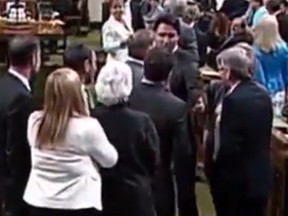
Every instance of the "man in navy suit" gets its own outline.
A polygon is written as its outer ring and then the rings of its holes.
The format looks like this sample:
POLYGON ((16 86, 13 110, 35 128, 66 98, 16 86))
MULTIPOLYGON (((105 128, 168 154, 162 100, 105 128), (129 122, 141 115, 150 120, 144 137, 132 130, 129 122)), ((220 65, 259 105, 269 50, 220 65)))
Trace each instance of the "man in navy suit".
POLYGON ((230 48, 220 54, 219 59, 222 64, 219 65, 224 74, 226 74, 230 84, 230 89, 224 98, 222 104, 221 116, 216 120, 214 151, 213 155, 214 163, 214 176, 212 180, 213 186, 214 202, 218 216, 262 216, 266 215, 266 208, 268 201, 272 177, 272 173, 270 155, 270 143, 273 115, 271 99, 265 89, 251 79, 249 72, 251 61, 241 50, 241 48, 230 48))

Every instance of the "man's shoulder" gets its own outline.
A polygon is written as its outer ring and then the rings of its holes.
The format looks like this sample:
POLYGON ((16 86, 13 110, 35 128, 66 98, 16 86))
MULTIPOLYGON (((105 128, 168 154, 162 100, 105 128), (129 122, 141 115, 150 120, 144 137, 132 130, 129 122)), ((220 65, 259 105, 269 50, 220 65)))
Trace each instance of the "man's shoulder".
POLYGON ((250 81, 239 85, 232 93, 227 96, 229 99, 239 103, 243 105, 243 104, 248 103, 250 104, 255 102, 256 103, 260 102, 258 101, 260 100, 265 101, 270 104, 271 100, 267 91, 265 88, 256 82, 252 81, 250 81))

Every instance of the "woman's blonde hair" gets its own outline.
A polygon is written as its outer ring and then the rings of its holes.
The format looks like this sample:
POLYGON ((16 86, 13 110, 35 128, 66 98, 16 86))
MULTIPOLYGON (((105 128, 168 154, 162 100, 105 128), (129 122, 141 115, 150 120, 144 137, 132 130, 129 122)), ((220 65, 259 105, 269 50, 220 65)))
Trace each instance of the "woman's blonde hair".
POLYGON ((77 73, 71 69, 65 68, 61 68, 53 72, 48 76, 45 87, 45 92, 43 114, 40 121, 39 128, 37 136, 37 140, 39 144, 39 148, 44 146, 49 148, 53 148, 60 144, 64 141, 69 121, 71 117, 84 116, 88 116, 85 106, 84 98, 81 90, 82 86, 80 79, 77 73))
POLYGON ((255 27, 254 32, 254 43, 261 49, 266 52, 269 52, 277 48, 278 43, 282 41, 278 28, 278 23, 276 17, 271 15, 266 15, 260 23, 255 27))

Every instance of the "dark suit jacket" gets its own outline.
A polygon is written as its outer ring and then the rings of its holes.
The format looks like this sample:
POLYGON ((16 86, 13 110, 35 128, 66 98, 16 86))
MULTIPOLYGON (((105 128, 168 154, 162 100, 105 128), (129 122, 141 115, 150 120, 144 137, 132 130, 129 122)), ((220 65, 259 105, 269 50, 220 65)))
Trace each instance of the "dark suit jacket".
POLYGON ((145 25, 143 17, 140 3, 134 0, 132 0, 130 4, 131 11, 132 17, 132 27, 135 32, 140 29, 144 29, 145 27, 145 25))
POLYGON ((265 90, 252 81, 242 81, 234 90, 231 94, 227 95, 223 100, 220 128, 220 150, 216 162, 217 177, 219 185, 223 185, 227 191, 237 189, 238 196, 245 198, 268 198, 271 182, 270 142, 273 116, 271 99, 265 90))
POLYGON ((198 63, 198 59, 192 57, 189 53, 185 51, 180 48, 178 48, 174 54, 174 58, 175 62, 170 81, 170 87, 173 94, 183 100, 187 102, 190 106, 194 106, 198 98, 201 94, 200 76, 199 72, 198 63))
POLYGON ((103 182, 103 191, 102 193, 104 210, 103 215, 108 216, 122 215, 129 216, 154 216, 154 209, 151 191, 151 183, 155 173, 156 167, 159 162, 159 141, 156 129, 152 121, 146 114, 129 109, 126 105, 117 105, 107 108, 102 106, 97 108, 91 112, 92 116, 97 118, 101 124, 109 140, 117 150, 119 157, 118 164, 111 169, 102 169, 101 171, 103 182))
POLYGON ((0 109, 0 171, 6 178, 9 177, 10 181, 9 186, 6 186, 7 194, 6 200, 7 208, 19 213, 20 211, 21 215, 25 215, 24 211, 22 198, 26 185, 30 171, 31 163, 30 154, 30 150, 27 139, 27 123, 29 115, 34 109, 34 101, 29 91, 26 87, 18 78, 13 75, 6 73, 0 80, 0 99, 1 97, 0 109), (14 201, 10 201, 11 198, 14 201))
MULTIPOLYGON (((175 215, 175 207, 174 191, 171 168, 172 162, 174 165, 176 176, 181 178, 181 174, 189 175, 189 171, 185 169, 187 163, 189 163, 189 157, 191 153, 191 145, 189 144, 189 140, 187 118, 187 107, 185 102, 176 97, 165 89, 161 84, 148 84, 142 83, 134 89, 130 99, 130 104, 131 108, 148 113, 155 125, 160 138, 161 166, 158 171, 158 174, 155 180, 154 194, 156 201, 157 212, 159 216, 166 216, 175 215)), ((187 190, 190 191, 188 187, 185 191, 179 191, 178 196, 183 197, 187 190)), ((189 186, 191 187, 192 182, 189 186)))
POLYGON ((180 20, 180 31, 181 29, 180 35, 179 46, 183 49, 191 54, 192 58, 198 61, 199 61, 199 57, 197 40, 196 33, 194 27, 191 27, 185 23, 180 20))
POLYGON ((0 107, 0 122, 1 158, 9 162, 9 172, 16 175, 24 178, 28 177, 30 170, 30 149, 27 140, 26 136, 27 130, 27 121, 30 114, 35 108, 35 104, 29 91, 25 86, 18 78, 11 74, 7 73, 0 80, 0 96, 1 100, 0 107))
POLYGON ((126 62, 127 65, 130 66, 131 70, 132 70, 132 74, 133 84, 134 87, 140 84, 143 77, 144 69, 144 65, 139 62, 135 61, 132 59, 128 59, 126 62))
POLYGON ((226 14, 230 20, 234 20, 232 19, 243 16, 246 12, 249 6, 249 1, 245 0, 225 0, 220 11, 226 14))

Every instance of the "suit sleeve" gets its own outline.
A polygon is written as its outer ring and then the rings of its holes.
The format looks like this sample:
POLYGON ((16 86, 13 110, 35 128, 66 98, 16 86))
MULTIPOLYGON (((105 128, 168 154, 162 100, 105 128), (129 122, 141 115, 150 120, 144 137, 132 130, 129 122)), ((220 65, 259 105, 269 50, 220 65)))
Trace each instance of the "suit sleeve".
POLYGON ((30 115, 36 108, 34 98, 29 95, 22 94, 18 96, 14 101, 7 115, 7 140, 6 153, 9 167, 12 172, 22 178, 28 178, 30 170, 31 164, 30 153, 30 149, 27 138, 27 131, 28 119, 30 115))
POLYGON ((239 143, 241 143, 243 138, 234 134, 234 130, 235 131, 243 130, 245 128, 241 128, 241 114, 241 105, 237 104, 236 101, 231 98, 232 97, 227 96, 223 101, 222 106, 222 110, 220 124, 220 145, 219 150, 216 161, 224 163, 227 162, 237 161, 239 157, 240 153, 240 147, 239 143))
POLYGON ((196 33, 194 28, 182 26, 181 28, 182 30, 181 34, 180 41, 179 43, 182 48, 190 53, 195 59, 195 60, 199 61, 199 56, 197 38, 196 33))
POLYGON ((183 167, 186 163, 185 158, 189 157, 191 154, 192 149, 190 143, 188 128, 188 112, 186 107, 182 107, 180 114, 177 119, 175 125, 174 133, 173 138, 173 153, 174 167, 177 174, 179 170, 183 169, 183 167))
POLYGON ((184 74, 185 84, 188 94, 188 103, 191 107, 192 109, 196 103, 198 99, 201 95, 202 91, 201 92, 200 76, 200 72, 198 66, 198 62, 192 60, 188 60, 190 61, 187 61, 187 66, 183 66, 184 74))
POLYGON ((157 169, 157 168, 160 164, 160 142, 158 134, 156 128, 154 124, 150 118, 147 118, 145 125, 145 147, 146 157, 145 157, 149 171, 152 177, 154 175, 157 169))

